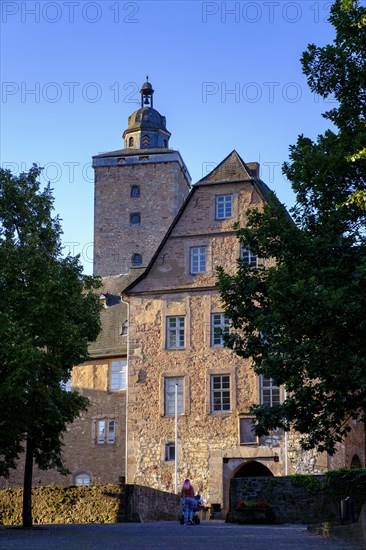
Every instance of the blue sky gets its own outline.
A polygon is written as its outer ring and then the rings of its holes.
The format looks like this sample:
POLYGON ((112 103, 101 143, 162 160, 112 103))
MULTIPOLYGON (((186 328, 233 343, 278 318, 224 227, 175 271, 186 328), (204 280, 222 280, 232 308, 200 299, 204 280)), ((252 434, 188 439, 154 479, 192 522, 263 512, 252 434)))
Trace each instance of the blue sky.
POLYGON ((28 170, 34 161, 45 167, 41 182, 51 182, 55 198, 55 210, 62 218, 64 250, 80 254, 86 273, 92 272, 93 210, 93 172, 90 159, 94 154, 123 148, 122 134, 127 125, 128 116, 139 107, 139 90, 147 74, 155 90, 154 107, 167 118, 167 128, 172 133, 170 147, 179 150, 191 174, 193 183, 205 175, 235 148, 246 162, 260 161, 262 179, 275 191, 280 200, 290 207, 294 203, 290 183, 282 176, 281 165, 288 157, 289 147, 301 132, 314 139, 329 126, 320 114, 335 105, 330 98, 326 101, 311 93, 301 70, 300 57, 309 42, 324 45, 334 40, 334 28, 327 22, 331 2, 306 0, 296 1, 272 0, 235 2, 168 1, 68 0, 16 2, 3 0, 1 7, 1 74, 2 86, 1 109, 1 165, 16 172, 28 170))

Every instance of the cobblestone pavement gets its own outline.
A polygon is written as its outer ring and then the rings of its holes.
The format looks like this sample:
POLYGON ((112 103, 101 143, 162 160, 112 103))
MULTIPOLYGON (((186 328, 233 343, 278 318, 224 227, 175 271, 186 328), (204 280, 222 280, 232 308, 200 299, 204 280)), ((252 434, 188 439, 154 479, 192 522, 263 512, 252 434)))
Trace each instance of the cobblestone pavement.
POLYGON ((336 539, 325 539, 309 533, 304 525, 254 526, 227 524, 217 521, 204 521, 198 526, 182 526, 174 522, 158 522, 154 523, 71 525, 36 526, 33 530, 27 532, 15 527, 0 527, 0 550, 142 550, 175 549, 238 550, 244 549, 253 550, 346 550, 361 548, 336 539))

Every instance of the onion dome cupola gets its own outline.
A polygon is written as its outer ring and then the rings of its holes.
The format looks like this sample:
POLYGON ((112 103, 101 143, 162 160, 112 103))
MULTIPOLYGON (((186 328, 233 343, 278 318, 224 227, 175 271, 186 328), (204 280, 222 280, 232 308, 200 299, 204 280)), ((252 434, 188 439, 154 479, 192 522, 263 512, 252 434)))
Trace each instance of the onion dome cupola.
POLYGON ((169 143, 170 133, 166 128, 166 118, 160 114, 157 110, 153 109, 153 97, 154 91, 151 84, 146 76, 146 81, 143 85, 140 91, 141 97, 141 108, 131 114, 128 120, 128 128, 123 132, 123 137, 126 149, 154 149, 158 148, 167 149, 169 143))

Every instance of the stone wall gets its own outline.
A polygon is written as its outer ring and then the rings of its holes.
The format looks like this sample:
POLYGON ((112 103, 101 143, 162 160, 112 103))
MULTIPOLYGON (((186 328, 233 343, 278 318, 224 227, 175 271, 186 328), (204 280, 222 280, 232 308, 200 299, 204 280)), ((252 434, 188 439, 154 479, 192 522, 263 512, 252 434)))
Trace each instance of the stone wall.
MULTIPOLYGON (((303 523, 305 524, 317 522, 331 521, 338 518, 338 501, 328 498, 320 491, 310 495, 304 486, 294 486, 291 477, 278 477, 274 478, 262 477, 254 477, 252 478, 239 478, 231 480, 230 501, 230 511, 227 518, 228 522, 232 520, 231 512, 235 510, 236 504, 241 500, 263 500, 269 503, 273 508, 276 523, 303 523)), ((324 479, 324 476, 314 476, 314 481, 324 479)))
MULTIPOLYGON (((32 488, 32 515, 34 524, 59 524, 82 523, 112 523, 121 521, 124 501, 124 487, 119 485, 98 485, 79 487, 70 486, 64 487, 57 486, 37 487, 32 488)), ((19 488, 0 490, 0 524, 11 525, 18 525, 22 523, 22 512, 23 490, 19 488)))
MULTIPOLYGON (((169 520, 178 521, 180 496, 174 494, 134 485, 125 485, 109 484, 107 485, 95 485, 80 487, 71 486, 65 487, 36 487, 32 489, 33 520, 34 524, 96 523, 132 522, 169 520)), ((18 525, 22 523, 22 506, 23 490, 19 488, 0 490, 0 524, 9 525, 18 525)))
POLYGON ((176 494, 162 491, 143 486, 133 485, 126 485, 124 498, 125 506, 125 514, 122 518, 123 521, 154 521, 169 520, 178 521, 180 497, 176 494))

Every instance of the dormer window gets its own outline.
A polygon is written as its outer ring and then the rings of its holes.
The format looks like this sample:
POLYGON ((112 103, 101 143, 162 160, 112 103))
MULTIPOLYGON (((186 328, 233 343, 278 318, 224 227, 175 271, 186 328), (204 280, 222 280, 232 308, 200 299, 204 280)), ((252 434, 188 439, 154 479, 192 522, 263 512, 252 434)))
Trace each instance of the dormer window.
POLYGON ((140 267, 142 264, 142 255, 137 253, 134 253, 132 257, 132 266, 136 267, 140 267))

